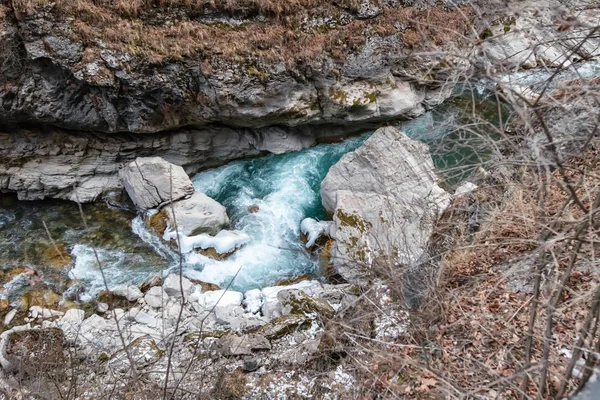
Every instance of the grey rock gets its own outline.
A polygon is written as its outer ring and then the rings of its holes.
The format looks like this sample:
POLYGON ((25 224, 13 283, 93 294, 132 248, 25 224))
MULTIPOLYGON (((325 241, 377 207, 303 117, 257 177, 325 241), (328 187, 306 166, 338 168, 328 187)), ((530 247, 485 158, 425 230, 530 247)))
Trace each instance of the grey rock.
POLYGON ((138 287, 133 285, 126 286, 122 286, 114 289, 112 291, 115 295, 120 296, 126 298, 130 302, 136 301, 144 296, 138 287))
POLYGON ((168 216, 170 223, 171 230, 174 230, 174 221, 176 221, 179 234, 190 236, 206 233, 212 235, 216 235, 229 221, 225 207, 211 198, 200 192, 195 192, 190 198, 177 201, 164 208, 168 216))
POLYGON ((248 358, 243 360, 242 369, 247 372, 252 372, 257 370, 260 366, 260 360, 257 358, 248 358))
POLYGON ((154 308, 161 308, 167 303, 169 299, 169 295, 165 292, 163 288, 159 286, 154 286, 148 290, 144 296, 145 303, 154 308))
POLYGON ((321 185, 321 194, 324 208, 333 216, 333 225, 330 235, 334 240, 331 261, 336 271, 350 283, 364 283, 368 278, 371 269, 379 265, 412 264, 422 255, 438 215, 449 203, 450 195, 439 187, 432 160, 427 148, 424 144, 411 139, 393 127, 379 128, 359 149, 343 156, 330 170, 321 185))
POLYGON ((302 314, 315 313, 325 318, 330 318, 334 316, 335 311, 327 301, 307 295, 305 292, 299 289, 288 289, 278 292, 277 297, 282 306, 282 314, 302 314))
POLYGON ((144 336, 134 340, 124 349, 118 351, 112 355, 108 362, 113 369, 122 373, 129 372, 132 367, 130 361, 131 359, 138 370, 152 364, 156 363, 162 358, 163 352, 157 345, 154 339, 148 336, 144 336))
POLYGON ((379 7, 373 2, 369 0, 362 0, 360 4, 359 8, 357 12, 357 17, 361 19, 367 19, 374 18, 382 12, 381 8, 379 7))
POLYGON ((183 289, 184 297, 187 297, 193 290, 193 283, 188 279, 184 277, 181 277, 181 281, 179 276, 174 274, 169 274, 164 280, 162 288, 167 295, 176 299, 180 299, 182 295, 182 287, 183 289))
POLYGON ((310 325, 308 317, 304 315, 296 314, 289 314, 287 315, 283 315, 273 319, 266 324, 253 331, 253 333, 261 335, 270 340, 278 339, 298 329, 305 328, 310 325))
POLYGON ((109 305, 106 303, 101 302, 97 304, 96 309, 98 312, 102 314, 107 312, 109 309, 109 305))
POLYGON ((65 313, 59 322, 63 324, 74 326, 78 326, 83 322, 85 315, 84 310, 78 309, 68 309, 65 313))
POLYGON ((194 188, 190 179, 181 166, 175 165, 159 157, 138 157, 136 160, 128 164, 118 173, 129 196, 137 207, 142 210, 154 208, 183 198, 194 194, 194 188))
POLYGON ((229 334, 220 338, 217 343, 217 349, 219 353, 224 356, 230 356, 251 355, 254 351, 267 350, 271 350, 271 344, 264 336, 257 334, 251 334, 239 336, 233 334, 229 334))

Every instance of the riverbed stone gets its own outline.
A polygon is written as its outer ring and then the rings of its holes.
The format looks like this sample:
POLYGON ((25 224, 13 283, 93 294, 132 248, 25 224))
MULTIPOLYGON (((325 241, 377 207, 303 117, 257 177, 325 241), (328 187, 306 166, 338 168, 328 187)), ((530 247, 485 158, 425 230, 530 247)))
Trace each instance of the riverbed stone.
POLYGON ((331 262, 337 273, 350 283, 366 283, 372 269, 380 266, 384 268, 398 264, 413 264, 423 253, 437 217, 449 203, 450 195, 438 185, 439 178, 435 175, 433 162, 426 145, 410 138, 395 128, 387 127, 379 129, 356 150, 343 156, 329 171, 321 185, 321 194, 324 208, 334 218, 330 234, 334 240, 331 250, 331 262))
POLYGON ((132 285, 123 286, 113 289, 113 293, 118 296, 125 297, 129 302, 133 302, 143 297, 143 294, 140 289, 136 286, 132 285))
POLYGON ((331 305, 325 300, 307 295, 305 292, 299 289, 286 289, 281 291, 276 294, 281 305, 282 314, 304 314, 315 313, 324 318, 332 318, 336 312, 331 305))
POLYGON ((148 210, 191 195, 194 193, 194 188, 190 179, 181 166, 170 163, 160 157, 138 157, 132 162, 128 164, 119 171, 119 176, 129 196, 138 209, 143 210, 148 210))
POLYGON ((216 201, 201 192, 195 192, 190 198, 178 201, 169 206, 164 209, 167 215, 171 231, 175 231, 175 221, 177 225, 177 230, 181 235, 192 236, 204 233, 215 235, 220 231, 229 223, 229 219, 225 207, 216 201))
POLYGON ((162 308, 168 301, 170 297, 164 290, 161 286, 154 286, 147 291, 144 297, 145 303, 154 308, 162 308))
POLYGON ((193 290, 193 284, 190 280, 185 277, 181 277, 181 281, 179 275, 173 274, 169 274, 164 280, 162 288, 167 295, 179 299, 182 295, 182 288, 184 297, 187 297, 193 290))

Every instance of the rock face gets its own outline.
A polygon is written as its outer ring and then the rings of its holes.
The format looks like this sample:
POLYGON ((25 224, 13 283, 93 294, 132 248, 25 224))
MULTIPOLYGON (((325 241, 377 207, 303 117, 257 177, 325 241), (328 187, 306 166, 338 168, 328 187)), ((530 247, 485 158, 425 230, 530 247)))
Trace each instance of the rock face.
POLYGON ((338 273, 348 282, 361 283, 366 280, 369 272, 374 267, 399 264, 412 264, 422 255, 438 214, 447 206, 450 197, 438 184, 431 157, 425 145, 408 137, 393 127, 378 129, 357 151, 346 154, 330 170, 321 185, 321 193, 324 209, 333 216, 333 226, 329 235, 335 240, 331 253, 331 262, 338 273))
MULTIPOLYGON (((38 200, 48 197, 89 202, 99 199, 105 191, 123 188, 117 174, 121 164, 130 162, 139 156, 159 156, 185 168, 188 173, 237 158, 256 156, 264 152, 279 153, 309 147, 321 136, 346 134, 391 119, 415 117, 451 96, 454 79, 472 64, 490 72, 502 63, 515 68, 537 65, 560 65, 599 56, 598 38, 593 36, 573 54, 563 51, 588 34, 589 29, 559 29, 563 15, 577 15, 571 26, 594 26, 599 16, 595 4, 572 12, 569 5, 556 0, 530 2, 512 1, 508 9, 516 11, 513 18, 503 13, 489 29, 490 38, 464 43, 459 39, 471 36, 474 24, 461 12, 437 8, 444 19, 465 22, 444 31, 444 41, 436 43, 435 57, 413 56, 415 48, 407 36, 421 30, 419 18, 427 18, 420 8, 436 3, 428 1, 360 1, 352 11, 340 2, 323 2, 310 9, 293 36, 288 26, 282 31, 270 29, 284 59, 269 59, 280 52, 265 51, 263 40, 242 41, 295 15, 279 16, 267 7, 215 10, 210 6, 232 2, 206 2, 197 10, 158 5, 133 18, 121 3, 105 2, 97 6, 111 18, 97 18, 95 1, 85 0, 89 8, 73 2, 16 2, 12 7, 0 6, 0 190, 16 192, 21 200, 38 200), (164 21, 177 21, 197 28, 203 37, 225 38, 226 47, 238 42, 235 50, 247 52, 229 59, 215 41, 191 40, 188 33, 183 46, 170 33, 155 31, 171 25, 164 21), (105 24, 116 24, 142 40, 158 37, 171 42, 162 49, 184 49, 189 44, 211 43, 208 49, 192 49, 184 54, 156 54, 157 59, 147 57, 155 43, 132 44, 130 36, 109 34, 114 28, 105 24), (368 18, 372 33, 366 33, 354 26, 368 18), (321 40, 322 31, 340 35, 344 40, 321 40), (408 12, 400 29, 393 14, 404 10, 408 12), (336 43, 333 48, 306 49, 320 43, 336 43), (73 25, 71 15, 79 15, 82 23, 73 25), (287 61, 300 58, 296 64, 287 61)), ((288 11, 300 16, 293 6, 288 11)))
POLYGON ((138 209, 145 210, 155 208, 191 195, 194 193, 194 187, 190 179, 181 166, 174 165, 159 157, 138 157, 136 160, 130 163, 120 170, 119 176, 127 192, 138 209))
POLYGON ((172 206, 164 207, 170 222, 171 229, 174 229, 174 217, 177 222, 177 226, 179 233, 187 236, 192 236, 204 233, 215 235, 229 222, 225 207, 211 198, 200 192, 195 192, 190 198, 174 202, 172 206))

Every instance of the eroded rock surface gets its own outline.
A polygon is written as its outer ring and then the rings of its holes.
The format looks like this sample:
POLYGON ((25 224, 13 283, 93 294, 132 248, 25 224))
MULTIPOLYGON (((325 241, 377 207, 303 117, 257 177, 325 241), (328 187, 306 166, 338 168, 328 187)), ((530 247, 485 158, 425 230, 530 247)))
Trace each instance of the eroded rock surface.
POLYGON ((181 166, 175 165, 159 157, 139 157, 119 171, 119 176, 132 201, 141 210, 148 210, 189 196, 194 193, 194 187, 190 179, 181 166))
POLYGON ((359 149, 345 155, 330 170, 321 185, 321 194, 324 208, 333 216, 333 225, 330 234, 334 241, 330 259, 339 274, 349 282, 364 282, 368 277, 371 269, 378 265, 412 264, 422 255, 438 215, 448 203, 451 196, 439 187, 432 160, 426 145, 411 139, 393 127, 378 129, 359 149))

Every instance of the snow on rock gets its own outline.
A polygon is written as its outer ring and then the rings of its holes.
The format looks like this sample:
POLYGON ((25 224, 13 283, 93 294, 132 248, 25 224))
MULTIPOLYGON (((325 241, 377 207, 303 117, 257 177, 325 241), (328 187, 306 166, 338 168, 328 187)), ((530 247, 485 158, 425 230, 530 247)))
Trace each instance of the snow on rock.
POLYGON ((301 222, 300 229, 303 234, 307 235, 307 239, 306 248, 311 248, 319 238, 323 235, 328 235, 333 222, 329 221, 319 221, 312 218, 306 218, 301 222))
POLYGON ((263 302, 263 295, 260 289, 253 289, 244 293, 244 297, 243 304, 246 308, 249 313, 255 314, 260 312, 263 302))
MULTIPOLYGON (((230 253, 249 241, 250 237, 246 234, 239 231, 221 230, 214 236, 206 234, 201 234, 194 236, 190 236, 180 235, 181 252, 188 253, 197 248, 205 249, 214 248, 218 254, 223 254, 230 253)), ((169 231, 164 233, 164 239, 168 241, 177 237, 176 232, 172 231, 169 231)))
POLYGON ((203 294, 199 302, 201 305, 207 309, 210 309, 216 305, 223 307, 232 307, 241 305, 244 297, 242 293, 234 291, 224 290, 218 290, 216 291, 209 291, 203 294))

